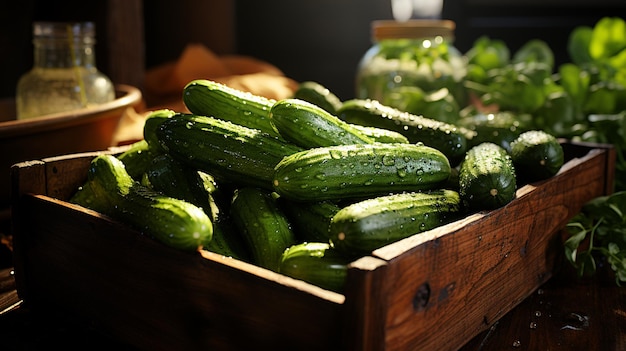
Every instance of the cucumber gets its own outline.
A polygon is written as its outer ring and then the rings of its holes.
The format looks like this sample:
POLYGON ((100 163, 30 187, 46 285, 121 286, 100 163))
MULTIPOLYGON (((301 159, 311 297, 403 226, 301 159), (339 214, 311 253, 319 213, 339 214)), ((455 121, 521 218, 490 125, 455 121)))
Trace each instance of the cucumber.
POLYGON ((272 184, 275 165, 284 157, 302 150, 302 148, 278 138, 254 129, 212 117, 183 114, 177 114, 162 123, 156 133, 159 141, 163 148, 173 157, 183 163, 212 175, 218 182, 261 187, 270 190, 274 189, 272 184))
POLYGON ((204 244, 203 249, 208 250, 229 257, 245 260, 249 259, 246 249, 224 210, 225 204, 219 204, 213 195, 224 196, 218 193, 218 187, 213 177, 205 172, 198 171, 183 164, 174 159, 168 154, 163 154, 154 158, 146 173, 147 179, 151 187, 165 195, 187 201, 203 209, 206 214, 210 217, 213 224, 213 234, 209 241, 204 244))
POLYGON ((518 115, 505 111, 501 111, 496 113, 477 113, 460 119, 457 124, 462 127, 466 128, 475 132, 474 136, 468 140, 468 147, 470 148, 484 142, 492 142, 510 151, 511 143, 514 140, 523 132, 527 129, 529 115, 518 115))
POLYGON ((460 196, 456 191, 441 189, 425 192, 412 192, 389 195, 368 199, 348 205, 335 214, 331 221, 330 228, 330 235, 332 244, 338 251, 351 256, 358 256, 370 254, 373 250, 415 234, 429 230, 450 222, 458 218, 461 212, 460 196))
POLYGON ((167 109, 162 109, 160 110, 153 111, 148 114, 144 123, 143 133, 144 139, 151 149, 156 152, 163 151, 156 135, 157 130, 161 124, 163 122, 168 119, 177 114, 175 111, 167 109))
POLYGON ((135 180, 140 181, 143 175, 151 164, 154 157, 160 153, 156 152, 150 147, 145 139, 132 143, 128 149, 117 156, 124 164, 127 172, 135 180))
POLYGON ((350 144, 372 144, 374 141, 347 123, 318 106, 303 100, 295 99, 284 99, 276 102, 270 109, 270 119, 277 132, 286 140, 291 142, 304 148, 350 144))
POLYGON ((366 126, 355 124, 351 124, 352 127, 358 130, 365 135, 372 139, 376 142, 387 143, 403 143, 408 144, 409 140, 402 134, 398 132, 393 131, 386 129, 366 126))
POLYGON ((244 187, 236 190, 231 204, 230 211, 233 222, 243 238, 247 248, 251 255, 252 263, 276 272, 279 270, 282 253, 289 247, 296 244, 296 239, 286 215, 280 210, 275 199, 269 191, 263 189, 250 187, 244 187))
POLYGON ((386 194, 391 192, 414 191, 432 189, 437 187, 447 180, 450 175, 451 169, 448 159, 439 150, 419 144, 394 144, 376 143, 374 144, 357 144, 323 147, 304 150, 285 157, 276 165, 273 182, 274 190, 280 195, 296 201, 312 201, 335 200, 386 194))
POLYGON ((214 180, 203 178, 199 172, 195 169, 191 168, 175 159, 170 154, 161 154, 153 159, 146 172, 149 183, 154 189, 168 196, 177 198, 194 204, 202 208, 209 214, 211 210, 211 195, 217 187, 214 180))
POLYGON ((313 81, 305 81, 300 83, 294 93, 293 98, 303 100, 311 103, 317 105, 331 114, 335 115, 337 111, 341 106, 342 102, 334 93, 320 83, 313 81))
POLYGON ((316 285, 325 289, 341 293, 344 291, 347 275, 348 265, 351 260, 331 247, 329 243, 325 242, 311 242, 297 244, 290 247, 282 254, 279 273, 316 285))
POLYGON ((183 101, 188 110, 193 114, 218 118, 254 129, 258 129, 273 136, 278 136, 278 134, 274 129, 269 118, 269 110, 276 101, 262 96, 242 91, 214 81, 200 79, 189 82, 183 89, 183 101))
POLYGON ((185 251, 194 251, 199 249, 212 238, 213 226, 210 218, 201 208, 182 200, 163 195, 133 180, 126 171, 123 162, 108 153, 96 157, 92 160, 88 172, 88 183, 95 196, 105 202, 108 206, 99 208, 103 213, 123 222, 150 236, 168 246, 185 251))
POLYGON ((518 179, 525 182, 533 182, 549 178, 557 174, 564 162, 564 154, 563 149, 556 137, 542 130, 532 130, 522 133, 512 142, 510 153, 513 164, 517 173, 518 179))
POLYGON ((515 198, 516 191, 517 187, 516 182, 516 174, 511 158, 505 149, 498 145, 489 142, 485 142, 475 146, 468 150, 467 154, 460 166, 459 173, 459 192, 464 206, 470 211, 491 210, 504 206, 515 198))
POLYGON ((376 100, 364 99, 351 99, 343 102, 342 106, 336 114, 339 118, 349 123, 386 129, 398 132, 406 136, 411 144, 420 142, 441 151, 449 160, 451 164, 455 165, 462 160, 467 149, 467 137, 473 135, 470 131, 452 124, 446 123, 429 118, 405 112, 382 104, 376 100))
POLYGON ((332 201, 304 202, 291 201, 279 196, 278 203, 280 207, 288 217, 289 220, 292 225, 298 240, 305 242, 329 242, 329 227, 332 217, 342 208, 332 201))
POLYGON ((251 262, 250 254, 243 239, 237 229, 232 220, 228 214, 220 212, 214 219, 213 224, 214 229, 212 239, 204 245, 203 249, 212 252, 247 262, 251 262))

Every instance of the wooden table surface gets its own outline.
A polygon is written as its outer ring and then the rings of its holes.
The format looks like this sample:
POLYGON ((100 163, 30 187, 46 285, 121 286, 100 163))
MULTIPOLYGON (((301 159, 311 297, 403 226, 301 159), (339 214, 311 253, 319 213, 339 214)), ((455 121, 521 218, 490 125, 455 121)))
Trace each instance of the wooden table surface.
MULTIPOLYGON (((557 351, 597 350, 608 351, 626 350, 626 287, 617 287, 607 268, 593 279, 581 280, 576 278, 566 265, 553 278, 534 292, 524 301, 498 321, 488 330, 478 335, 464 346, 460 351, 544 350, 557 351)), ((20 300, 16 293, 11 267, 0 269, 0 351, 52 349, 56 346, 66 349, 112 350, 135 350, 135 348, 108 336, 103 332, 92 327, 89 322, 73 317, 63 318, 64 310, 53 316, 30 311, 20 300)))

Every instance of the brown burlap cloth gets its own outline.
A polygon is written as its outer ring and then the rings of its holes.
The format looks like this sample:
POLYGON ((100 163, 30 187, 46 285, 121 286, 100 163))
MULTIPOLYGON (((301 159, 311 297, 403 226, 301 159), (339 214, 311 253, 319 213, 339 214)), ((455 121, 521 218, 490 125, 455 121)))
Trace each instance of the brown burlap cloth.
POLYGON ((133 142, 143 138, 143 125, 147 114, 151 111, 165 108, 180 112, 188 112, 182 100, 182 92, 185 85, 194 79, 207 79, 222 83, 231 87, 237 89, 276 100, 291 97, 297 87, 298 83, 292 79, 286 77, 280 69, 270 63, 251 57, 239 55, 218 55, 201 44, 188 44, 176 61, 166 63, 147 70, 143 90, 145 107, 138 111, 133 108, 129 108, 120 121, 119 125, 114 138, 114 144, 118 145, 133 142))

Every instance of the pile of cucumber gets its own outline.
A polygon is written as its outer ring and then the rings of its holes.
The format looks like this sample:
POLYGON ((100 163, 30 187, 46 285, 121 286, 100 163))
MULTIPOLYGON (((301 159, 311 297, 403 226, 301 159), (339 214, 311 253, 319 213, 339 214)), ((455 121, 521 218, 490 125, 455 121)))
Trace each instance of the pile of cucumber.
POLYGON ((144 126, 144 138, 119 155, 100 155, 92 161, 87 180, 69 201, 121 220, 170 247, 190 251, 204 249, 235 258, 338 292, 343 290, 348 264, 355 259, 400 239, 444 225, 472 212, 494 209, 505 205, 513 199, 521 178, 525 182, 541 180, 556 174, 563 163, 562 148, 555 138, 541 131, 522 131, 504 147, 499 141, 482 140, 476 143, 478 132, 472 125, 457 126, 404 112, 370 100, 341 101, 327 89, 315 82, 303 82, 292 98, 277 101, 248 93, 208 80, 194 80, 184 88, 183 100, 190 113, 161 110, 150 112, 144 126))

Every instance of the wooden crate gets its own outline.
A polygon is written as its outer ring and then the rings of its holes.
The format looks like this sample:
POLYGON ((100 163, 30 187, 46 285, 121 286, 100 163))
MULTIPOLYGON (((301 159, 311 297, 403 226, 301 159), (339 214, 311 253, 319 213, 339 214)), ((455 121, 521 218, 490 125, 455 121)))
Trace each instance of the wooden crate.
POLYGON ((241 349, 308 350, 456 350, 495 322, 549 279, 562 260, 561 229, 586 201, 612 191, 615 155, 611 146, 563 142, 567 162, 556 176, 548 180, 520 187, 516 199, 503 208, 475 214, 458 221, 381 248, 350 264, 346 294, 339 294, 236 260, 207 252, 185 253, 165 246, 120 223, 94 212, 64 201, 85 179, 87 166, 96 153, 71 155, 18 164, 12 168, 16 283, 21 298, 35 308, 55 308, 74 312, 111 334, 140 348, 151 350, 241 349))

